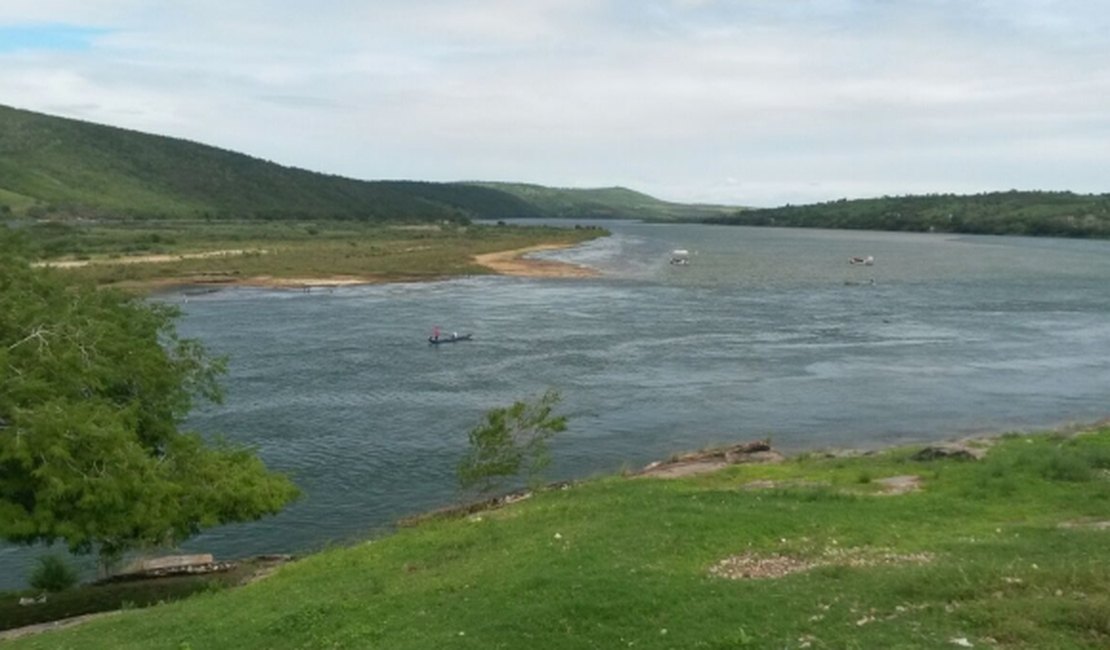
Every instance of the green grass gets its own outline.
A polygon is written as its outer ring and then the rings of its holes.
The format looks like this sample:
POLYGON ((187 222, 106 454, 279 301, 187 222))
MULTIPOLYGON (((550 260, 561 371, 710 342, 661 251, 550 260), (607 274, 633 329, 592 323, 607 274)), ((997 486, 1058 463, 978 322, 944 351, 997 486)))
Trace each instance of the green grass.
POLYGON ((978 648, 1110 648, 1110 531, 1060 523, 1110 520, 1110 428, 1075 437, 1045 436, 1002 439, 985 461, 911 461, 907 449, 854 458, 803 457, 775 466, 736 466, 712 475, 676 480, 603 478, 471 517, 432 520, 384 538, 311 556, 259 583, 89 623, 78 628, 11 643, 11 648, 802 648, 947 648, 953 639, 966 638, 978 648), (828 558, 830 549, 849 549, 854 557, 877 557, 883 553, 928 554, 931 562, 865 566, 829 564, 775 580, 731 580, 710 576, 709 569, 724 558, 744 553, 789 555, 802 560, 828 558), (877 496, 877 479, 906 473, 921 476, 924 490, 899 496, 877 496), (775 481, 770 489, 745 489, 755 480, 775 481))
POLYGON ((88 266, 59 271, 93 280, 99 284, 143 287, 165 281, 198 282, 238 281, 263 276, 278 278, 325 278, 347 276, 378 281, 419 280, 491 273, 473 262, 475 254, 520 248, 543 243, 574 244, 607 234, 601 230, 540 227, 492 226, 390 226, 351 221, 245 221, 213 222, 190 220, 145 221, 105 222, 83 225, 44 223, 25 228, 31 249, 42 259, 91 261, 88 266), (192 253, 215 250, 247 250, 249 254, 158 263, 122 264, 118 262, 131 255, 192 253))

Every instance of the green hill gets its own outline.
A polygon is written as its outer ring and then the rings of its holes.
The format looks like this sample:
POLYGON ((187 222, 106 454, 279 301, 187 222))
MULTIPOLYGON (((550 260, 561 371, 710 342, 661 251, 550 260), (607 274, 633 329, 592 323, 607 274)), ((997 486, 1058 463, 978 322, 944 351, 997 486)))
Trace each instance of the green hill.
POLYGON ((591 218, 641 219, 652 220, 691 220, 704 219, 728 214, 734 211, 736 207, 700 204, 686 204, 663 201, 642 193, 621 187, 589 189, 554 188, 531 184, 491 182, 475 182, 468 185, 490 188, 506 192, 527 202, 539 211, 543 217, 576 219, 591 218))
POLYGON ((332 218, 377 221, 416 221, 558 217, 601 217, 662 219, 711 217, 730 209, 710 206, 692 206, 665 202, 624 188, 572 190, 503 183, 439 183, 408 181, 363 181, 288 167, 235 152, 193 142, 0 106, 0 214, 52 217, 231 218, 306 219, 332 218))
POLYGON ((738 225, 963 233, 1110 238, 1110 194, 1084 195, 1066 192, 1017 191, 965 195, 943 194, 832 201, 818 204, 747 210, 723 217, 705 219, 711 223, 738 225))
POLYGON ((432 220, 471 217, 496 218, 538 216, 535 210, 516 197, 490 189, 465 185, 401 181, 362 181, 287 167, 241 154, 188 141, 51 116, 0 106, 0 206, 0 210, 17 214, 73 216, 312 218, 353 218, 371 220, 432 220))

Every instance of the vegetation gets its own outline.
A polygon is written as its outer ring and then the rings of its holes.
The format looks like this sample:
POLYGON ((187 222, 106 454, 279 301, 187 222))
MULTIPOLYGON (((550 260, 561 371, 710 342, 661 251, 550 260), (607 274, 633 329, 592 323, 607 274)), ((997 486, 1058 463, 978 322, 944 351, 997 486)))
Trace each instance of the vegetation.
POLYGON ((524 473, 528 483, 535 487, 543 470, 549 465, 551 460, 548 443, 555 434, 566 430, 566 416, 553 416, 552 411, 560 400, 558 392, 550 390, 533 401, 517 401, 509 407, 492 409, 485 416, 485 422, 471 430, 468 436, 469 448, 458 468, 459 483, 463 489, 478 487, 481 492, 488 492, 498 488, 507 480, 524 473))
POLYGON ((668 203, 619 188, 600 190, 545 190, 536 186, 402 181, 362 181, 293 168, 206 145, 0 106, 0 218, 11 216, 53 220, 118 218, 161 219, 342 219, 378 222, 466 222, 470 220, 552 216, 571 217, 624 216, 684 217, 712 213, 709 208, 668 203))
POLYGON ((689 220, 704 219, 726 215, 734 211, 735 207, 700 204, 685 204, 663 201, 642 193, 620 187, 589 189, 554 188, 531 184, 515 183, 484 182, 471 185, 495 189, 512 195, 526 202, 538 211, 538 216, 549 218, 582 219, 610 218, 617 219, 638 219, 660 221, 689 220))
POLYGON ((212 443, 179 429, 195 399, 220 400, 219 374, 224 370, 223 360, 208 357, 199 342, 178 337, 174 328, 175 308, 164 304, 149 304, 113 291, 101 291, 85 284, 68 284, 53 271, 32 269, 8 236, 0 232, 0 413, 0 538, 16 543, 65 542, 73 552, 96 552, 109 561, 127 549, 171 543, 218 524, 254 519, 277 511, 297 494, 287 478, 268 472, 251 451, 220 442, 212 443))
POLYGON ((707 223, 760 226, 799 227, 983 234, 1105 238, 1110 237, 1110 194, 1083 195, 1066 192, 1028 192, 1010 191, 964 196, 947 194, 833 201, 810 205, 745 210, 728 216, 706 219, 707 223))
MULTIPOLYGON (((198 593, 209 593, 237 585, 249 580, 260 570, 266 570, 266 564, 257 560, 251 560, 240 563, 230 571, 198 575, 187 575, 128 581, 118 581, 77 586, 58 593, 48 593, 44 599, 40 590, 31 590, 15 593, 0 593, 0 631, 100 612, 142 608, 183 599, 198 593), (19 598, 38 600, 34 605, 19 605, 19 598)), ((100 647, 95 643, 91 647, 100 647)))
POLYGON ((987 647, 1013 649, 1110 647, 1110 564, 1107 560, 1107 514, 1110 501, 1110 428, 1075 436, 1004 437, 982 461, 912 461, 909 449, 854 457, 802 456, 777 465, 737 465, 713 474, 670 480, 611 477, 542 493, 507 507, 455 519, 436 519, 376 541, 307 557, 261 582, 9 643, 10 648, 382 648, 894 648, 987 647), (885 477, 918 476, 922 490, 897 495, 882 494, 885 477))
POLYGON ((29 579, 29 583, 33 588, 49 592, 60 592, 70 588, 77 584, 79 580, 79 576, 76 570, 60 556, 51 554, 39 557, 31 572, 29 579))
POLYGON ((538 244, 574 244, 607 234, 602 230, 506 226, 388 226, 349 221, 234 221, 207 223, 191 221, 167 220, 150 222, 102 222, 91 224, 38 223, 21 228, 38 258, 86 265, 62 269, 67 276, 82 277, 103 285, 147 287, 161 283, 207 283, 240 282, 262 277, 274 279, 337 278, 371 281, 428 280, 452 276, 486 274, 492 272, 472 259, 477 254, 522 248, 538 244), (234 250, 235 254, 181 258, 164 258, 158 263, 128 263, 134 256, 158 254, 172 257, 205 252, 234 250))
POLYGON ((299 219, 338 218, 379 221, 458 221, 473 217, 499 218, 529 215, 529 206, 510 195, 480 187, 400 181, 365 182, 292 168, 193 142, 39 114, 0 106, 0 190, 18 200, 0 202, 12 205, 13 212, 36 218, 128 216, 146 218, 182 217, 219 219, 232 218, 299 219))

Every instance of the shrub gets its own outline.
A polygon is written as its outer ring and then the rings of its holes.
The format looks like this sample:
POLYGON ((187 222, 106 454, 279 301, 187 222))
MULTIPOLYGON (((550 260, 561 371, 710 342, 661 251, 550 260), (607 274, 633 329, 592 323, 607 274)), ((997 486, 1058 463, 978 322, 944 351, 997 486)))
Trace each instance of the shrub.
POLYGON ((554 416, 551 411, 561 398, 556 391, 550 390, 533 402, 517 401, 511 407, 493 409, 486 414, 484 423, 474 428, 469 434, 469 449, 457 468, 460 485, 464 490, 476 487, 482 492, 491 491, 510 478, 523 472, 532 486, 538 485, 540 474, 551 461, 548 442, 554 434, 566 430, 566 416, 554 416))
POLYGON ((56 555, 41 556, 32 569, 29 580, 30 585, 34 588, 52 592, 58 592, 63 591, 77 584, 79 577, 75 569, 62 558, 56 555))

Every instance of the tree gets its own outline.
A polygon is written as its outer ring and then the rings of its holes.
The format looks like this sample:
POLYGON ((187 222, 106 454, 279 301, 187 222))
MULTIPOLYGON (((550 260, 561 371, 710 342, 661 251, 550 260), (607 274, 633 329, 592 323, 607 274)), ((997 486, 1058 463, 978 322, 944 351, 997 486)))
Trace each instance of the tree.
POLYGON ((524 472, 529 483, 534 485, 551 460, 548 442, 556 433, 566 430, 566 416, 552 416, 553 407, 561 400, 558 392, 550 390, 534 401, 517 401, 509 407, 493 409, 486 413, 484 422, 469 432, 469 448, 458 468, 459 485, 465 489, 477 487, 481 493, 491 491, 510 478, 524 472))
POLYGON ((177 308, 82 284, 68 284, 55 271, 31 268, 9 233, 0 232, 0 538, 16 543, 65 542, 73 552, 99 552, 106 561, 129 549, 177 542, 212 525, 255 519, 278 511, 298 494, 294 485, 283 476, 269 472, 251 451, 225 442, 210 443, 197 434, 180 430, 196 398, 218 402, 222 395, 216 378, 226 369, 224 360, 210 357, 199 342, 178 337, 174 327, 177 308))

